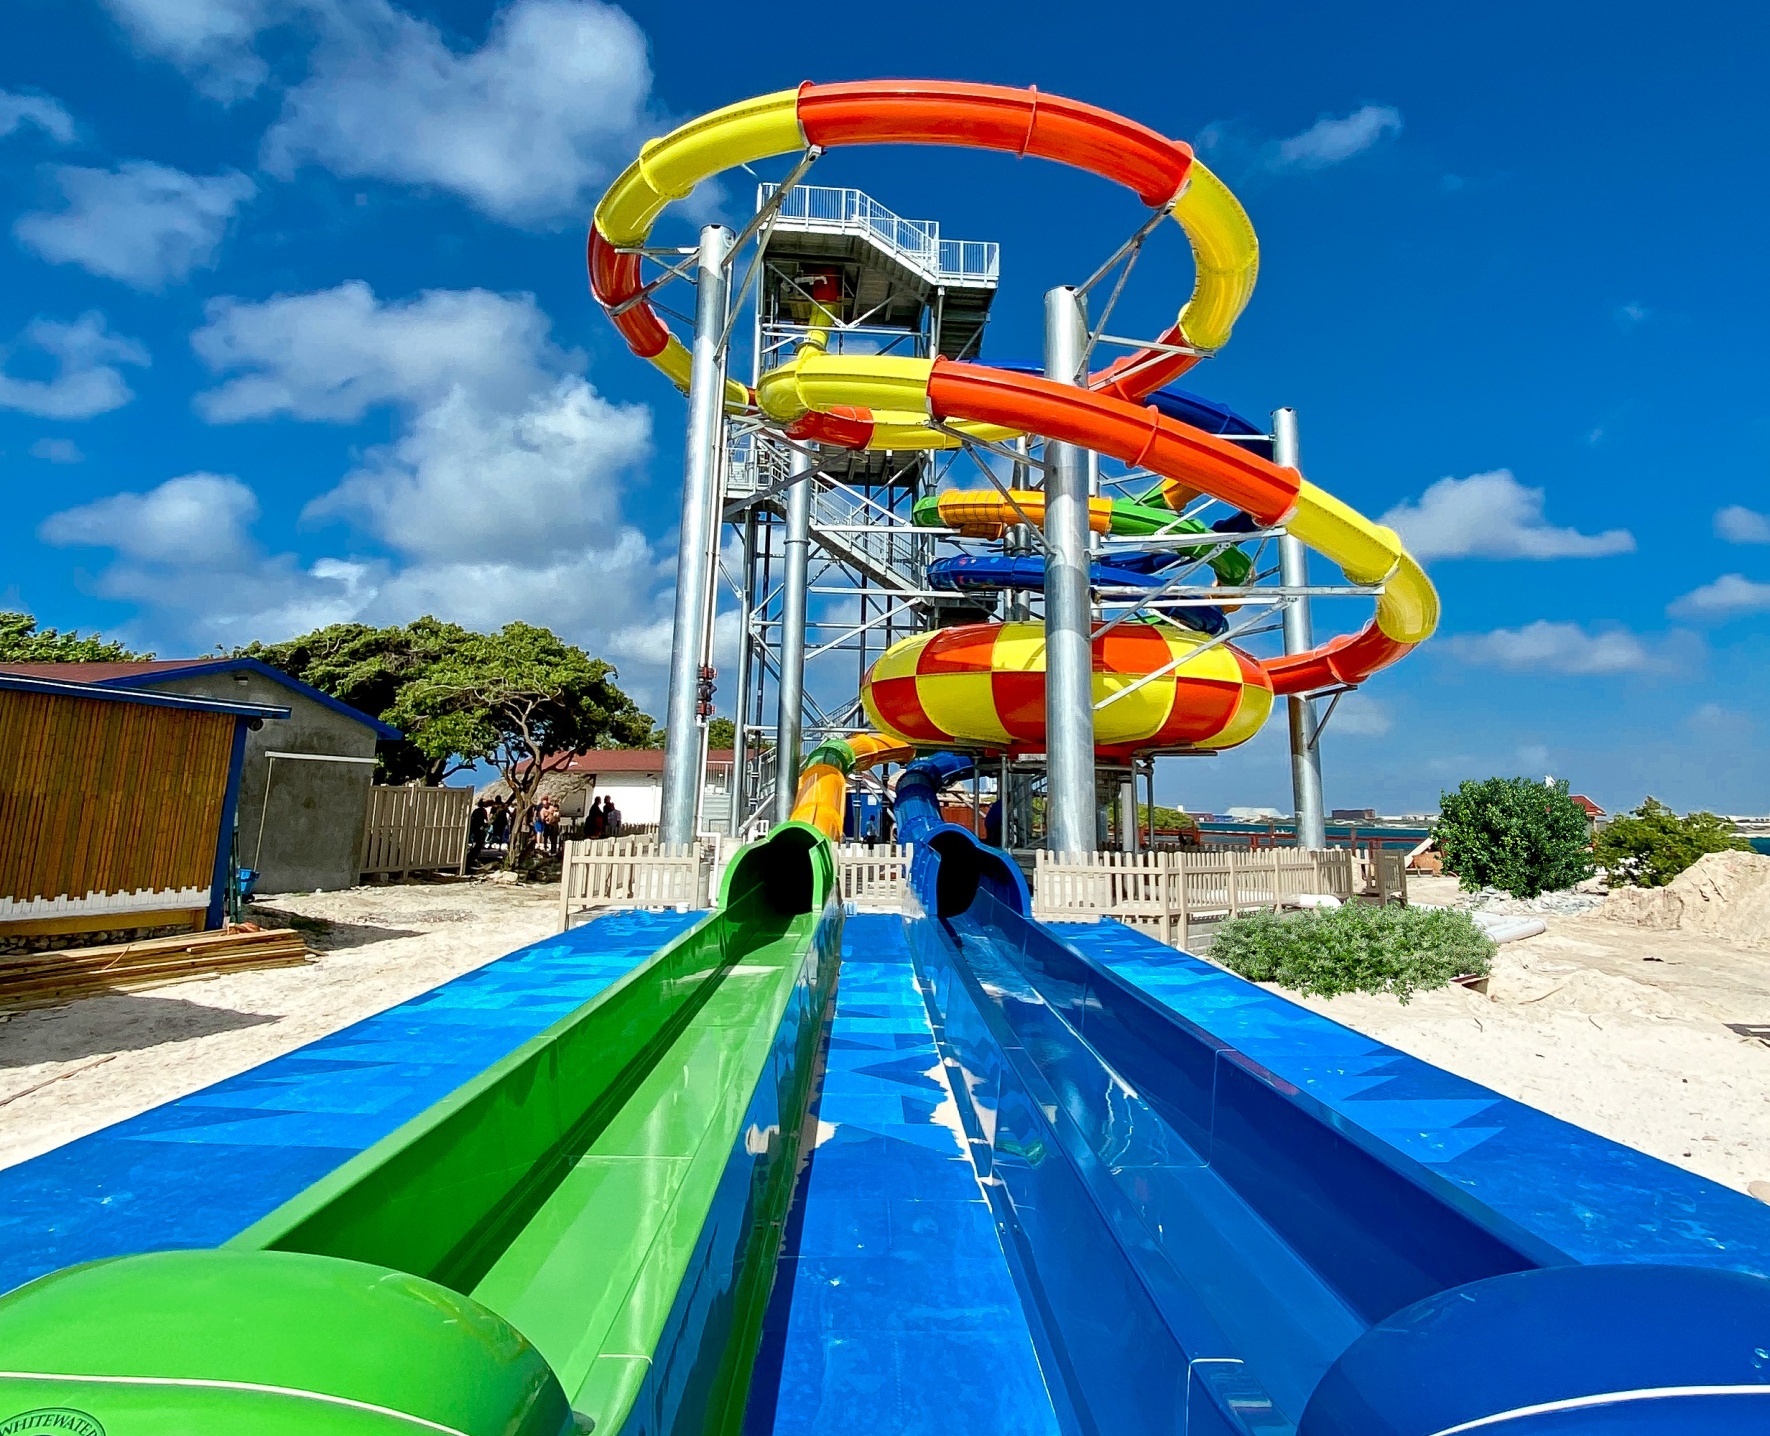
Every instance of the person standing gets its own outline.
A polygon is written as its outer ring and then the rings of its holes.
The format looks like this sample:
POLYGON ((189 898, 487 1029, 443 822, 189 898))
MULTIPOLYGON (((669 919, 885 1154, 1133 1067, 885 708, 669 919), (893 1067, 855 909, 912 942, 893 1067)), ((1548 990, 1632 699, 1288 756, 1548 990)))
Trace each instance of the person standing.
POLYGON ((599 796, 594 801, 586 816, 585 835, 587 839, 599 839, 605 836, 605 818, 604 799, 599 796))
POLYGON ((604 812, 604 819, 605 835, 611 837, 617 837, 621 835, 621 815, 611 796, 608 800, 604 812))
POLYGON ((470 815, 469 826, 469 839, 471 857, 478 856, 485 842, 489 821, 486 800, 482 799, 476 802, 470 815))

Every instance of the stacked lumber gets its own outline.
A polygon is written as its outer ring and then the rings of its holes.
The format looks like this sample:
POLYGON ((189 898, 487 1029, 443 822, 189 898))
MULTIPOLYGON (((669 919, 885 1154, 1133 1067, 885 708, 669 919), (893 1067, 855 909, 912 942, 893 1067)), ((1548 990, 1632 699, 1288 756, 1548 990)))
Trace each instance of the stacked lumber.
POLYGON ((0 958, 0 1006, 17 1006, 246 969, 304 962, 307 956, 303 937, 292 929, 259 930, 248 925, 215 931, 177 935, 122 944, 14 955, 0 958))

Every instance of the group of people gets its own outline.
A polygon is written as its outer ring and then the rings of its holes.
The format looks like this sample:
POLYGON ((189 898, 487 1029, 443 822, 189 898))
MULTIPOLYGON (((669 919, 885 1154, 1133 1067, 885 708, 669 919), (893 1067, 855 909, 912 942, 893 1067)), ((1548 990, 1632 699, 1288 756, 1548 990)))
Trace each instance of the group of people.
POLYGON ((469 818, 469 844, 472 855, 476 856, 487 848, 507 848, 510 834, 511 807, 503 797, 492 799, 480 799, 475 805, 469 818))
POLYGON ((537 851, 551 856, 560 850, 562 816, 555 800, 550 794, 545 796, 530 810, 529 819, 534 836, 537 851))
MULTIPOLYGON (((508 851, 514 807, 505 797, 481 799, 475 804, 469 818, 469 845, 474 856, 486 850, 508 851)), ((562 850, 565 821, 558 803, 551 794, 546 794, 528 812, 527 821, 538 852, 555 856, 562 850)), ((599 797, 593 803, 583 822, 582 837, 593 838, 620 836, 622 829, 622 816, 611 797, 599 797)))
POLYGON ((588 839, 620 836, 622 829, 622 815, 611 797, 595 799, 585 818, 583 836, 588 839))

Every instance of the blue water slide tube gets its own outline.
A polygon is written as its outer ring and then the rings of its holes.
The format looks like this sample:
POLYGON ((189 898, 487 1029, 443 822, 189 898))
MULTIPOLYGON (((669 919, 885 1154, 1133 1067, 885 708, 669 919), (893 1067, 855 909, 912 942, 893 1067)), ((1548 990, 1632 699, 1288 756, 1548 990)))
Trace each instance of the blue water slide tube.
POLYGON ((1010 911, 1023 916, 1031 911, 1030 893, 1024 875, 1008 853, 980 842, 972 832, 941 819, 938 794, 948 785, 969 778, 976 769, 976 756, 953 752, 940 752, 916 758, 898 778, 893 809, 900 841, 915 845, 909 881, 926 911, 939 917, 968 911, 979 894, 984 892, 1010 911))
MULTIPOLYGON (((933 588, 958 592, 992 592, 1006 589, 1043 591, 1046 567, 1041 555, 955 555, 930 562, 926 579, 933 588)), ((1176 555, 1152 552, 1116 555, 1113 563, 1095 563, 1090 566, 1090 581, 1093 586, 1157 589, 1166 581, 1161 570, 1175 562, 1176 555)), ((1153 605, 1173 620, 1213 637, 1227 630, 1227 618, 1217 606, 1171 606, 1158 603, 1153 605)))

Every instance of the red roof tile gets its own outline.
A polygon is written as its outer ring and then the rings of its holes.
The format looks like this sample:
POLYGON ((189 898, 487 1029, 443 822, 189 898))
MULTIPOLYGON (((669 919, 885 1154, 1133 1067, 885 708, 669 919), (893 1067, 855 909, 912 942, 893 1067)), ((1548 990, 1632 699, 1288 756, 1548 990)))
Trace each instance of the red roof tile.
MULTIPOLYGON (((552 773, 610 774, 617 773, 662 773, 664 765, 664 749, 594 749, 578 753, 549 755, 544 761, 545 771, 552 773)), ((709 767, 730 767, 733 759, 733 750, 709 750, 707 761, 709 767)), ((518 765, 518 771, 525 771, 528 765, 524 762, 518 765)))

